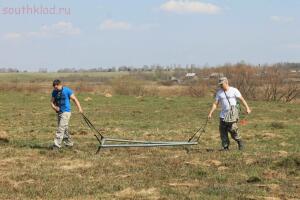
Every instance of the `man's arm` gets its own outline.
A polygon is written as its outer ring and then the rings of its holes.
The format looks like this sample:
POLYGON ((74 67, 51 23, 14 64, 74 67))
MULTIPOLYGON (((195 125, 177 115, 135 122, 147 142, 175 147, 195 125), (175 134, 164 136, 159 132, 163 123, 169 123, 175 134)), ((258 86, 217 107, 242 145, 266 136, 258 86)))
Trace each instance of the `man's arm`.
POLYGON ((251 110, 248 105, 245 99, 241 96, 242 97, 238 97, 246 108, 247 115, 248 114, 252 113, 251 112, 251 110))
POLYGON ((211 109, 208 115, 208 119, 211 119, 213 113, 216 109, 219 103, 219 101, 215 101, 213 104, 211 109))
POLYGON ((60 110, 60 108, 54 104, 55 99, 54 98, 53 96, 51 99, 51 106, 54 111, 59 112, 60 110))
POLYGON ((83 111, 81 107, 80 103, 77 98, 73 93, 70 97, 72 100, 76 105, 80 113, 83 113, 83 111))

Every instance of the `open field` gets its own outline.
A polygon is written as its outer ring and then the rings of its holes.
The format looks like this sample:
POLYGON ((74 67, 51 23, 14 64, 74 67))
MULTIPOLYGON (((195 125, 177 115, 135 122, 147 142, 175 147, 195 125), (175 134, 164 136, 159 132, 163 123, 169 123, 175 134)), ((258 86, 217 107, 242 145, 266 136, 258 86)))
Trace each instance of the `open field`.
MULTIPOLYGON (((269 103, 257 101, 249 102, 254 111, 248 119, 248 124, 241 127, 242 136, 246 143, 246 149, 242 152, 238 151, 236 145, 232 141, 231 152, 219 152, 218 118, 216 112, 213 119, 209 124, 198 146, 191 149, 189 153, 182 148, 120 149, 102 150, 99 155, 94 155, 97 148, 97 142, 91 132, 84 124, 79 114, 75 111, 71 119, 71 132, 76 143, 73 149, 65 149, 61 151, 53 151, 48 148, 52 143, 56 126, 56 117, 49 105, 49 95, 44 93, 26 93, 9 91, 0 94, 0 199, 300 199, 300 141, 299 137, 300 127, 300 108, 298 104, 269 103)), ((152 140, 186 140, 204 121, 212 102, 211 98, 172 97, 143 97, 115 96, 108 98, 98 94, 79 93, 79 98, 87 115, 99 129, 103 129, 104 135, 118 137, 152 140)))

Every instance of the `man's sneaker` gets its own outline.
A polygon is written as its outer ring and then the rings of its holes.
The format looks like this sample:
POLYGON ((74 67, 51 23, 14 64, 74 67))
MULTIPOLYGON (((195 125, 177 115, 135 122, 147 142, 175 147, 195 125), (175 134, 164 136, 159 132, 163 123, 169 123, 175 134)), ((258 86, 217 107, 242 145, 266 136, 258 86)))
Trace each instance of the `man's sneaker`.
POLYGON ((64 146, 68 149, 72 149, 73 147, 73 145, 66 145, 64 146))
POLYGON ((229 151, 229 147, 223 147, 223 148, 218 151, 229 151))
POLYGON ((71 140, 64 140, 63 142, 66 147, 72 148, 74 144, 71 140))
POLYGON ((59 147, 54 144, 51 146, 51 150, 57 151, 61 148, 59 147))
POLYGON ((244 149, 244 145, 242 141, 240 140, 236 143, 238 143, 238 148, 239 150, 243 150, 244 149))

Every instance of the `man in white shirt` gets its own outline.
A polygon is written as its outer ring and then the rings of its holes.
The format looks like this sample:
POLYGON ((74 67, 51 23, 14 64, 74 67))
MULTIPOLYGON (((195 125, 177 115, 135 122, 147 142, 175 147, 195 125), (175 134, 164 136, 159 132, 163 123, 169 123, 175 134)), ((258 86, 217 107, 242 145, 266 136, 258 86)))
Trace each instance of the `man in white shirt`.
POLYGON ((228 131, 231 135, 232 139, 233 139, 237 142, 239 150, 243 150, 244 146, 240 136, 239 135, 238 131, 237 120, 232 122, 228 122, 224 121, 225 117, 229 113, 232 106, 236 106, 237 104, 237 99, 239 99, 243 104, 246 108, 247 115, 251 113, 251 110, 239 91, 239 90, 233 87, 229 86, 227 77, 223 77, 218 80, 220 81, 219 82, 220 90, 218 90, 215 98, 215 102, 214 102, 210 111, 207 118, 211 119, 213 113, 216 109, 219 104, 221 104, 220 121, 219 130, 222 143, 223 150, 229 150, 230 141, 229 140, 228 135, 228 131))

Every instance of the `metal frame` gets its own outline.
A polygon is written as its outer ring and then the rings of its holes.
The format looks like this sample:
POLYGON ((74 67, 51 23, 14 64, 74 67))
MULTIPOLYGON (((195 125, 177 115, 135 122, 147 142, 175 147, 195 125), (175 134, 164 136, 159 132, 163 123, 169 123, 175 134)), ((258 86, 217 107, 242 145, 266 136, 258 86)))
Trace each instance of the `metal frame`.
POLYGON ((197 145, 201 134, 205 132, 205 129, 208 122, 208 119, 203 126, 196 131, 188 141, 153 141, 133 140, 126 139, 108 138, 104 137, 94 126, 87 117, 83 114, 82 115, 84 120, 91 130, 92 130, 96 133, 95 136, 98 140, 99 144, 96 154, 103 148, 119 148, 140 147, 161 147, 182 146, 186 146, 197 145), (196 134, 199 133, 198 135, 196 134))
POLYGON ((136 140, 120 139, 112 138, 98 137, 96 134, 95 136, 99 143, 98 149, 96 153, 100 153, 98 152, 103 148, 113 148, 140 147, 165 147, 178 146, 182 146, 197 145, 198 143, 199 142, 190 141, 192 142, 176 141, 150 141, 136 140))

